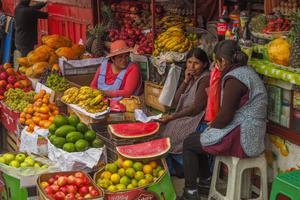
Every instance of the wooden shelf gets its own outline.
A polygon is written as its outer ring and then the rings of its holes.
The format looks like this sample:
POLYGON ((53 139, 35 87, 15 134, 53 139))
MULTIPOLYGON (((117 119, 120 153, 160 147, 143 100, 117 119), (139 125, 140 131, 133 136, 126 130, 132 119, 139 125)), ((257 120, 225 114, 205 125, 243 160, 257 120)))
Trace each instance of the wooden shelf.
POLYGON ((267 133, 271 133, 270 134, 279 136, 297 145, 300 145, 300 132, 297 132, 287 128, 281 126, 272 122, 269 122, 267 125, 267 133))

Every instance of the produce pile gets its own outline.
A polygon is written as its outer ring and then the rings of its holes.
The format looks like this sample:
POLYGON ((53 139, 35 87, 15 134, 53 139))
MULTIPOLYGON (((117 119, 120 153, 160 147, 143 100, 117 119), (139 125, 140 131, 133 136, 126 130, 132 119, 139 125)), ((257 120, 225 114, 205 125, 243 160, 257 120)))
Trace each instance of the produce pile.
POLYGON ((4 101, 5 103, 11 110, 19 112, 22 112, 28 105, 33 103, 34 102, 34 98, 35 92, 33 91, 25 92, 21 89, 17 88, 15 89, 11 89, 6 92, 5 93, 5 99, 4 101))
POLYGON ((103 95, 100 90, 93 89, 87 86, 84 86, 79 88, 73 87, 65 91, 63 96, 61 99, 62 102, 69 104, 75 104, 86 110, 87 112, 92 113, 102 112, 108 109, 108 101, 103 99, 103 95))
POLYGON ((31 82, 26 76, 22 75, 14 70, 9 63, 7 63, 2 66, 0 66, 0 100, 4 99, 4 93, 10 89, 19 88, 26 92, 32 90, 31 82))
POLYGON ((174 26, 169 28, 164 32, 159 35, 155 41, 155 45, 154 43, 155 49, 152 55, 156 56, 160 54, 160 52, 174 51, 175 52, 183 53, 187 51, 192 48, 193 44, 185 35, 184 30, 176 26, 174 26))
POLYGON ((64 57, 71 60, 78 59, 84 52, 86 48, 82 45, 78 45, 76 44, 72 45, 72 41, 68 38, 63 36, 57 35, 50 35, 48 36, 43 36, 42 41, 43 45, 28 53, 27 57, 22 57, 17 60, 21 66, 19 69, 19 71, 29 77, 34 78, 39 78, 42 74, 47 68, 52 68, 52 66, 58 62, 58 57, 64 57))
POLYGON ((1 156, 0 157, 0 163, 2 163, 8 165, 12 167, 17 168, 22 167, 20 168, 31 167, 35 167, 43 169, 47 169, 48 167, 49 166, 36 161, 30 156, 28 156, 24 153, 13 154, 11 153, 6 153, 1 156))
POLYGON ((58 148, 60 148, 68 152, 81 152, 86 150, 91 147, 95 148, 99 148, 103 147, 103 141, 96 137, 96 133, 92 130, 87 127, 84 123, 80 122, 80 119, 76 115, 72 115, 68 117, 69 118, 59 115, 55 117, 54 122, 49 128, 50 135, 48 137, 51 143, 58 148))
POLYGON ((66 90, 71 87, 70 86, 69 82, 63 77, 58 75, 59 74, 50 74, 47 79, 46 84, 46 86, 52 89, 52 90, 61 92, 66 90))
POLYGON ((39 183, 39 187, 40 186, 47 197, 48 198, 56 200, 64 200, 85 199, 96 198, 103 195, 102 193, 98 188, 93 185, 93 183, 84 173, 80 172, 76 172, 73 174, 68 175, 62 174, 57 174, 49 179, 39 183))
POLYGON ((289 31, 291 28, 291 24, 289 20, 282 17, 283 16, 277 15, 267 16, 262 14, 254 17, 251 21, 251 30, 256 33, 260 33, 271 34, 274 32, 280 32, 289 31))
POLYGON ((110 163, 105 166, 105 171, 103 171, 97 181, 97 185, 102 188, 110 192, 120 191, 133 189, 139 187, 143 187, 157 181, 157 179, 163 175, 165 171, 163 167, 159 165, 157 161, 143 162, 135 162, 131 160, 124 160, 120 158, 113 163, 110 163))
POLYGON ((168 15, 164 17, 158 22, 158 26, 162 29, 166 29, 165 30, 174 26, 181 27, 179 28, 184 28, 193 27, 193 23, 191 19, 190 18, 177 15, 168 15))
POLYGON ((40 93, 35 95, 34 98, 34 103, 27 106, 20 115, 20 122, 22 125, 26 125, 28 126, 26 130, 28 132, 34 132, 34 127, 37 126, 41 128, 48 129, 53 122, 54 121, 54 117, 58 115, 59 114, 59 110, 55 103, 50 103, 50 94, 46 94, 45 90, 41 90, 40 93))
POLYGON ((279 5, 273 8, 274 13, 275 12, 279 12, 278 11, 283 14, 287 15, 291 15, 292 13, 296 12, 300 5, 299 1, 295 0, 289 0, 285 1, 281 1, 279 5))

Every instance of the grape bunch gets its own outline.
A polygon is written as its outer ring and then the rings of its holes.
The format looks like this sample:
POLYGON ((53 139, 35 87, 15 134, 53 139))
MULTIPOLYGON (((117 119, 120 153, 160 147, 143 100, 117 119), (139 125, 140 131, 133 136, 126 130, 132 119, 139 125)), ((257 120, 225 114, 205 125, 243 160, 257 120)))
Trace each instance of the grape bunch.
POLYGON ((22 112, 25 107, 27 107, 28 104, 32 104, 34 101, 34 97, 35 93, 34 91, 30 91, 25 93, 22 89, 17 88, 15 89, 11 89, 6 92, 5 93, 5 104, 11 109, 15 111, 22 112))
POLYGON ((70 88, 70 84, 69 83, 65 78, 60 76, 57 74, 50 74, 47 79, 46 84, 46 86, 54 90, 54 91, 58 91, 61 92, 66 90, 70 88))

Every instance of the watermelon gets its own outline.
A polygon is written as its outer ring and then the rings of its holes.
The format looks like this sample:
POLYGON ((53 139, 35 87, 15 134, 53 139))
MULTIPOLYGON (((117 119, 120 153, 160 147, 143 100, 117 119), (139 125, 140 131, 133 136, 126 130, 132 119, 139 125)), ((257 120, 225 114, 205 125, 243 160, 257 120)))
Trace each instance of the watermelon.
POLYGON ((168 138, 163 138, 161 139, 153 140, 148 142, 130 145, 120 146, 116 148, 118 153, 122 156, 129 159, 139 159, 152 158, 159 157, 165 154, 169 151, 171 146, 170 139, 168 138))
POLYGON ((114 124, 108 125, 108 130, 114 135, 120 138, 136 138, 148 136, 155 134, 159 129, 160 126, 158 122, 150 122, 146 123, 134 123, 118 124, 114 124))

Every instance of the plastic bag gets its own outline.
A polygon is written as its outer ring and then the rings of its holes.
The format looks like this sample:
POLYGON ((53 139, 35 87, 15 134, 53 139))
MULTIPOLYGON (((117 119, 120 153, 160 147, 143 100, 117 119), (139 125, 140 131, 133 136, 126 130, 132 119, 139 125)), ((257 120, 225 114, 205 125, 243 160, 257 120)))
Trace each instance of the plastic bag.
POLYGON ((210 86, 208 89, 208 98, 206 111, 205 120, 209 122, 213 121, 216 117, 219 111, 220 107, 221 89, 221 72, 215 67, 211 70, 210 79, 210 86))

